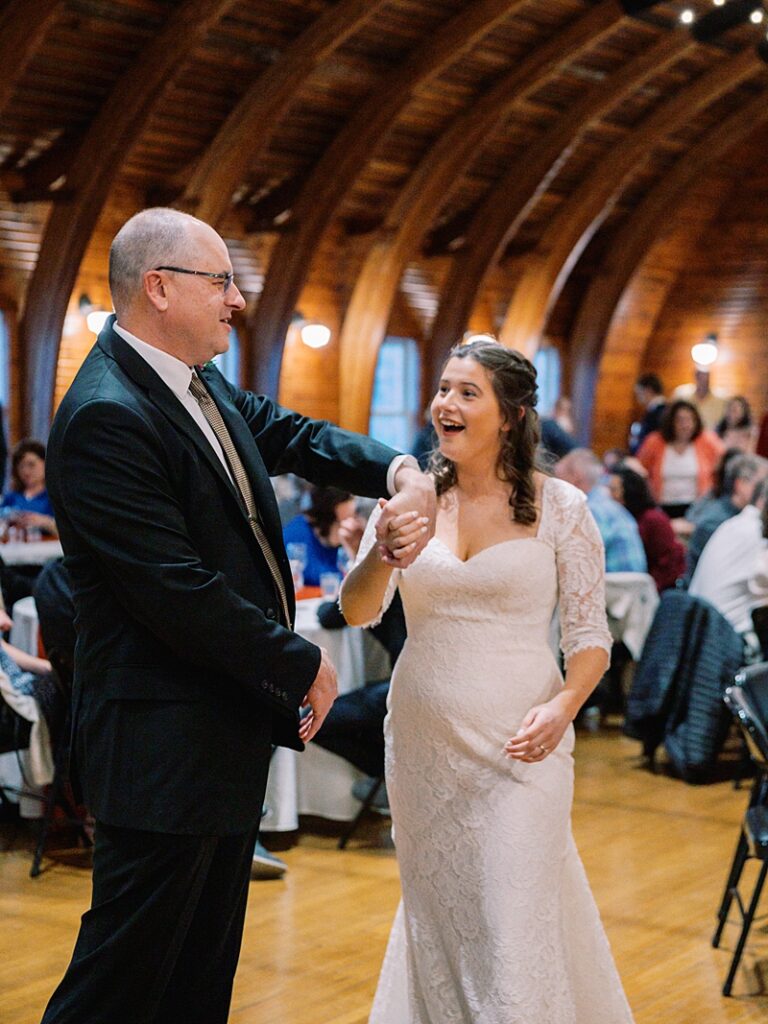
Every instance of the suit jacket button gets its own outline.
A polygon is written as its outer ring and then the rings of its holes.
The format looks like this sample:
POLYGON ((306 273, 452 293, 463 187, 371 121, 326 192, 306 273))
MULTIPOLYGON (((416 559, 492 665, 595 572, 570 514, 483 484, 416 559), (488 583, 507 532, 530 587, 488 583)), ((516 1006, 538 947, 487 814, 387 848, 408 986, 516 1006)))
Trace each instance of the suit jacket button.
POLYGON ((266 680, 262 680, 261 685, 261 687, 265 690, 269 688, 269 684, 266 680))
POLYGON ((265 613, 266 618, 273 620, 277 618, 276 611, 272 608, 268 608, 265 613))

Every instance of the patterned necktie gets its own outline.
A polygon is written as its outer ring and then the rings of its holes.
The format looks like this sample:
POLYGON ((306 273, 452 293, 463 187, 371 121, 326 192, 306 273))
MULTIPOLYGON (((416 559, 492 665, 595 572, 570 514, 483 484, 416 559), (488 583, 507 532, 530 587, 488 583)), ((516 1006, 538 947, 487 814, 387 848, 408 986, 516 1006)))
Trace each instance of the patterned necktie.
POLYGON ((250 525, 271 573, 276 592, 279 597, 286 625, 291 629, 291 621, 285 587, 274 553, 261 525, 250 482, 234 443, 218 408, 196 371, 193 371, 189 390, 198 403, 220 444, 240 494, 250 525))

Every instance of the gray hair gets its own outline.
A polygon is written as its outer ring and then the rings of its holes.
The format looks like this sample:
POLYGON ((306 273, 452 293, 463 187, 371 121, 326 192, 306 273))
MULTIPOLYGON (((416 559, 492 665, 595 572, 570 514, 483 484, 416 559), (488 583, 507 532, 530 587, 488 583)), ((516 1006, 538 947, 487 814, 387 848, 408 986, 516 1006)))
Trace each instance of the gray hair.
POLYGON ((768 469, 768 460, 754 454, 742 454, 732 458, 727 462, 723 482, 723 493, 728 496, 733 494, 736 482, 741 479, 751 480, 761 472, 768 469))
POLYGON ((573 474, 592 487, 597 484, 602 474, 602 466, 600 461, 593 451, 587 448, 575 448, 565 455, 557 465, 565 471, 573 474))
POLYGON ((145 272, 161 265, 178 262, 182 249, 189 249, 188 229, 191 223, 203 223, 190 215, 170 208, 156 207, 141 211, 126 222, 114 238, 109 253, 109 284, 116 313, 129 305, 142 288, 142 280, 145 272))

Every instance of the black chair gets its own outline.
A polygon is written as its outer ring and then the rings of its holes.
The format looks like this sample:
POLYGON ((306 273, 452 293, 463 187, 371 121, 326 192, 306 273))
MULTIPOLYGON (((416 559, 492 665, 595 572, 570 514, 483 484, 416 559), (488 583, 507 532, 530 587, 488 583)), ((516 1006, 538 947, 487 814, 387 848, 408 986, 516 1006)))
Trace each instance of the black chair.
POLYGON ((349 841, 356 830, 361 820, 370 809, 378 793, 385 782, 385 776, 381 773, 375 780, 368 793, 363 801, 359 810, 355 817, 349 823, 339 839, 338 845, 338 849, 342 850, 345 849, 349 841))
POLYGON ((30 874, 33 878, 39 876, 46 842, 55 818, 62 823, 74 826, 83 845, 88 848, 93 845, 83 814, 78 809, 76 795, 72 793, 68 771, 71 725, 71 699, 74 662, 75 631, 74 626, 74 607, 68 574, 62 561, 48 563, 41 572, 35 585, 34 593, 43 643, 64 697, 66 715, 54 747, 54 778, 47 791, 45 806, 30 874))
POLYGON ((754 631, 758 639, 763 659, 768 660, 768 605, 752 608, 751 617, 754 631))
POLYGON ((69 712, 71 692, 71 665, 55 650, 48 654, 56 678, 64 693, 67 711, 58 739, 54 746, 54 777, 47 790, 43 816, 41 820, 29 877, 36 878, 41 872, 41 866, 46 843, 55 819, 61 823, 74 826, 84 847, 90 847, 94 844, 87 830, 84 815, 78 809, 70 787, 68 766, 69 756, 69 740, 71 728, 71 717, 69 712))
POLYGON ((768 661, 742 669, 736 676, 733 685, 727 689, 724 699, 741 729, 748 746, 756 772, 748 807, 740 829, 739 837, 718 913, 718 924, 711 943, 718 947, 731 906, 735 902, 738 908, 742 926, 722 991, 724 996, 729 996, 757 908, 768 871, 768 661), (751 858, 759 860, 762 866, 747 904, 738 890, 745 864, 751 858))

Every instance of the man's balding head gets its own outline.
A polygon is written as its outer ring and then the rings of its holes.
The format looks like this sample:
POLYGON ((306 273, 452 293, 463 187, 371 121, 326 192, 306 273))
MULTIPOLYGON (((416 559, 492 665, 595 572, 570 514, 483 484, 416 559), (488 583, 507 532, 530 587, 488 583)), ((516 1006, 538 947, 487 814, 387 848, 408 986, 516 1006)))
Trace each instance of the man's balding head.
POLYGON ((143 290, 143 276, 146 271, 162 265, 175 265, 183 261, 184 254, 189 254, 192 243, 190 238, 194 224, 210 230, 203 222, 185 213, 168 208, 157 207, 144 210, 132 217, 119 231, 112 242, 109 259, 109 282, 114 307, 119 319, 122 312, 128 309, 143 290))
POLYGON ((574 485, 588 494, 598 482, 602 472, 602 467, 598 458, 591 450, 584 448, 578 448, 571 451, 558 462, 555 467, 555 472, 558 477, 574 485))

